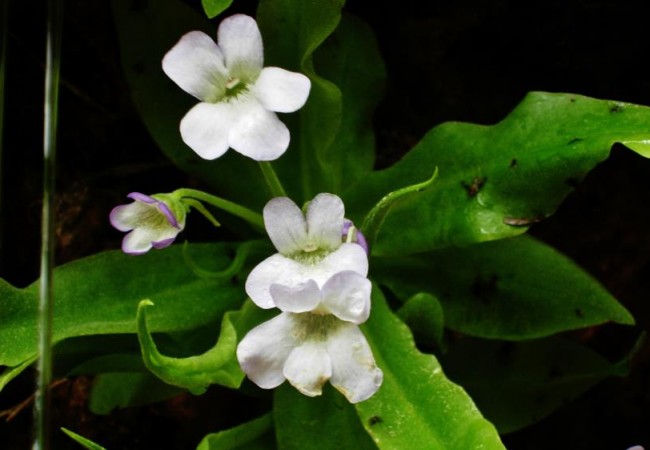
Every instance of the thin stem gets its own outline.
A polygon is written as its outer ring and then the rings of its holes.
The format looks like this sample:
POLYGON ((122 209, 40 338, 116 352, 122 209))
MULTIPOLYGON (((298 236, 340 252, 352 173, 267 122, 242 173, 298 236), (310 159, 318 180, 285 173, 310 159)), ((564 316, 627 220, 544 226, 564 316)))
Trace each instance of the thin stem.
POLYGON ((258 213, 245 207, 235 203, 201 191, 188 188, 181 188, 173 192, 173 195, 195 199, 207 203, 241 218, 262 229, 264 228, 264 224, 263 217, 258 213))
POLYGON ((35 403, 36 434, 33 449, 44 450, 49 448, 50 386, 52 375, 52 353, 51 349, 53 313, 53 275, 55 240, 54 235, 54 202, 58 93, 60 66, 60 56, 62 25, 62 0, 48 0, 48 17, 46 51, 45 93, 44 112, 44 156, 41 267, 39 306, 39 350, 37 388, 35 403))
POLYGON ((261 169, 270 192, 273 197, 287 197, 286 193, 277 175, 270 162, 266 161, 259 161, 259 165, 261 169))
MULTIPOLYGON (((3 211, 3 187, 1 181, 3 178, 3 142, 5 99, 4 93, 5 91, 5 79, 7 55, 7 46, 6 44, 8 35, 7 31, 8 19, 8 8, 9 0, 4 0, 0 6, 0 211, 3 211)), ((0 217, 0 255, 2 255, 3 245, 3 223, 0 217)), ((2 261, 5 259, 0 256, 0 272, 3 270, 2 261)))

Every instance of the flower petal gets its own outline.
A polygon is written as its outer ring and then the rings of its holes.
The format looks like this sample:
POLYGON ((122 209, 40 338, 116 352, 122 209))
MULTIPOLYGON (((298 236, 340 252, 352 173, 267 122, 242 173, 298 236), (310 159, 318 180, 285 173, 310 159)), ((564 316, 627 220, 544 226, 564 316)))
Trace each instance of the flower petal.
POLYGON ((200 103, 196 105, 185 115, 180 124, 181 135, 184 142, 190 147, 202 158, 209 160, 217 158, 225 153, 229 147, 229 135, 231 127, 241 113, 237 106, 232 103, 221 102, 216 104, 206 103, 200 103))
POLYGON ((363 276, 353 271, 344 271, 336 274, 327 281, 323 286, 322 291, 323 305, 333 314, 341 320, 358 324, 365 322, 368 318, 370 313, 370 300, 371 284, 369 280, 363 276))
POLYGON ((290 140, 290 134, 288 129, 278 118, 275 113, 267 110, 253 97, 243 100, 236 100, 231 103, 238 103, 241 111, 237 121, 233 123, 229 136, 229 143, 232 148, 242 154, 257 161, 268 161, 276 159, 284 153, 288 147, 290 140))
POLYGON ((253 382, 262 388, 267 389, 275 388, 284 381, 283 368, 288 357, 296 345, 291 333, 293 322, 289 314, 283 313, 253 329, 242 339, 237 348, 237 358, 242 369, 253 382))
POLYGON ((221 50, 209 36, 200 31, 193 31, 182 36, 178 43, 164 56, 162 63, 163 71, 183 90, 202 101, 214 102, 224 95, 228 75, 224 63, 224 57, 221 50))
POLYGON ((325 257, 314 269, 312 277, 322 286, 330 277, 339 272, 349 270, 353 271, 365 277, 368 272, 368 261, 366 253, 361 246, 351 243, 343 243, 338 249, 325 257))
POLYGON ((305 276, 305 267, 293 260, 285 257, 279 254, 274 254, 257 265, 250 273, 246 281, 245 286, 246 292, 253 302, 261 308, 266 309, 276 307, 270 292, 270 286, 273 284, 279 284, 289 286, 294 286, 304 282, 311 277, 305 276))
POLYGON ((109 214, 109 219, 112 226, 118 230, 124 232, 132 230, 141 224, 143 216, 150 214, 150 209, 153 207, 148 204, 136 201, 130 204, 115 206, 109 214))
POLYGON ((322 393, 322 387, 332 375, 332 367, 329 355, 324 347, 321 343, 307 342, 293 350, 287 359, 283 370, 283 374, 286 379, 303 394, 311 397, 321 395, 322 393))
POLYGON ((237 14, 224 19, 221 23, 218 29, 218 42, 223 52, 225 59, 225 64, 231 77, 241 78, 247 82, 254 82, 262 69, 263 65, 263 47, 262 38, 257 24, 253 18, 241 14, 237 14))
POLYGON ((272 284, 269 290, 275 304, 282 312, 301 313, 311 311, 317 307, 321 299, 321 292, 318 286, 314 280, 307 280, 306 282, 293 286, 288 286, 277 284, 272 284))
POLYGON ((289 255, 301 250, 303 245, 307 240, 307 225, 303 214, 296 204, 288 198, 284 197, 278 197, 269 201, 264 208, 263 212, 265 227, 270 238, 277 250, 284 255, 289 255))
POLYGON ((263 69, 253 87, 253 91, 263 107, 271 111, 286 113, 293 112, 301 108, 305 103, 309 95, 311 84, 309 78, 300 73, 292 72, 276 67, 268 67, 263 69))
POLYGON ((338 329, 335 333, 330 335, 326 345, 331 359, 332 371, 331 384, 337 389, 352 403, 357 403, 365 400, 372 396, 381 386, 383 379, 383 374, 376 364, 371 350, 365 337, 356 325, 347 324, 338 329))
POLYGON ((329 250, 337 249, 341 244, 341 232, 344 220, 344 206, 342 200, 337 196, 332 194, 322 193, 316 196, 308 205, 306 216, 307 226, 307 230, 309 241, 321 248, 329 250))

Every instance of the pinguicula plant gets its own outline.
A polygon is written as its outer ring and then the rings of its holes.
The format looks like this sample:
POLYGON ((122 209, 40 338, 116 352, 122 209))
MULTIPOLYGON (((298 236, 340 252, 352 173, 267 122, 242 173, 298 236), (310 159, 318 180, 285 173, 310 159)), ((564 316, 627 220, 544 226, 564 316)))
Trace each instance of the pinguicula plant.
MULTIPOLYGON (((562 254, 524 232, 532 225, 551 215, 576 183, 608 155, 613 143, 621 143, 644 156, 650 155, 650 108, 571 94, 530 93, 508 117, 492 127, 453 122, 435 126, 404 158, 385 170, 373 170, 374 146, 367 114, 379 100, 385 71, 371 30, 359 20, 342 15, 343 1, 261 0, 256 17, 221 14, 230 2, 203 2, 209 15, 218 17, 218 28, 180 1, 149 2, 134 11, 127 0, 116 0, 112 6, 121 43, 122 67, 144 123, 164 153, 203 188, 170 187, 166 194, 129 193, 130 202, 107 212, 107 222, 125 234, 121 248, 57 267, 53 343, 65 358, 56 368, 56 377, 85 373, 97 376, 90 402, 95 412, 153 402, 184 392, 201 395, 213 384, 237 390, 231 397, 265 412, 230 429, 208 430, 197 448, 351 448, 464 450, 504 448, 501 435, 533 424, 608 375, 626 375, 627 359, 615 364, 561 333, 613 322, 633 326, 632 315, 593 278, 562 254), (182 242, 194 219, 193 210, 241 239, 225 242, 219 227, 210 243, 182 242), (188 93, 200 101, 188 110, 188 93)), ((0 319, 0 362, 2 387, 35 361, 34 291, 1 284, 4 315, 0 319)), ((96 445, 71 431, 65 432, 85 445, 96 445)))

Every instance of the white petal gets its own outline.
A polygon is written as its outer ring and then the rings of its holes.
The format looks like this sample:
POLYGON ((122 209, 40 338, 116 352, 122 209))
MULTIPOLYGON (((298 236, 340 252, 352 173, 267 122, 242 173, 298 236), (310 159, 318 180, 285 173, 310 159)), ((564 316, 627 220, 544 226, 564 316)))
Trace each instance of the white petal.
POLYGON ((149 214, 151 206, 142 202, 135 201, 129 204, 116 206, 110 213, 110 220, 112 225, 117 229, 124 232, 132 230, 142 223, 142 217, 149 214))
POLYGON ((222 102, 217 104, 205 103, 199 103, 190 110, 181 121, 180 130, 183 141, 201 157, 210 160, 214 159, 224 154, 229 149, 229 142, 228 138, 233 122, 236 121, 240 112, 236 106, 231 103, 222 102))
POLYGON ((368 319, 370 311, 370 300, 371 284, 369 280, 363 276, 353 271, 344 271, 336 274, 325 283, 322 289, 323 305, 333 314, 342 320, 359 324, 364 322, 368 319))
POLYGON ((273 283, 270 287, 270 293, 276 306, 284 312, 301 313, 311 311, 317 307, 321 299, 321 292, 318 286, 314 280, 307 280, 306 282, 293 286, 287 286, 273 283))
POLYGON ((243 78, 247 82, 253 82, 263 68, 263 47, 262 38, 258 27, 254 19, 245 15, 237 14, 224 19, 221 23, 218 30, 218 42, 223 52, 225 59, 225 63, 231 77, 243 78))
POLYGON ((277 67, 268 67, 263 69, 253 87, 253 91, 258 99, 265 108, 271 111, 286 113, 293 112, 301 108, 305 103, 309 95, 311 84, 309 78, 302 74, 285 70, 277 67))
POLYGON ((281 253, 287 255, 294 253, 301 250, 303 245, 307 240, 307 225, 303 214, 296 204, 288 198, 284 197, 278 197, 269 201, 264 208, 263 212, 265 227, 270 238, 277 250, 281 253))
POLYGON ((285 380, 282 371, 288 356, 297 344, 292 337, 291 330, 293 322, 289 314, 282 313, 278 316, 258 326, 252 330, 242 339, 237 348, 237 358, 242 369, 253 382, 262 388, 267 389, 275 388, 285 380))
POLYGON ((245 285, 246 292, 253 302, 261 308, 266 309, 276 307, 270 293, 270 286, 273 284, 279 284, 289 286, 294 286, 307 281, 310 277, 305 275, 305 267, 293 260, 285 257, 279 254, 276 254, 269 257, 260 263, 252 270, 247 279, 245 285))
POLYGON ((383 373, 377 366, 367 341, 357 326, 352 324, 346 324, 329 337, 327 344, 332 366, 332 376, 330 382, 337 389, 352 403, 356 403, 368 399, 379 389, 383 380, 383 373))
POLYGON ((320 193, 309 203, 306 215, 308 239, 320 248, 331 250, 337 249, 341 244, 341 236, 344 219, 344 206, 342 200, 337 196, 332 194, 320 193))
POLYGON ((313 277, 321 287, 330 277, 339 272, 349 270, 356 272, 365 277, 368 272, 368 262, 367 255, 360 245, 352 243, 343 243, 338 249, 325 257, 314 269, 319 273, 313 277))
POLYGON ((332 368, 329 355, 322 344, 317 343, 307 342, 293 350, 286 361, 283 372, 285 378, 303 394, 311 397, 321 395, 322 393, 322 387, 332 375, 332 368))
POLYGON ((223 54, 212 38, 200 31, 193 31, 182 36, 178 43, 164 56, 162 63, 163 71, 182 89, 202 101, 214 102, 224 94, 227 77, 223 54))
POLYGON ((241 114, 235 122, 229 136, 229 143, 232 148, 242 154, 257 161, 268 161, 276 159, 284 153, 288 147, 290 139, 290 134, 288 129, 278 118, 275 113, 267 110, 253 97, 240 101, 241 114))

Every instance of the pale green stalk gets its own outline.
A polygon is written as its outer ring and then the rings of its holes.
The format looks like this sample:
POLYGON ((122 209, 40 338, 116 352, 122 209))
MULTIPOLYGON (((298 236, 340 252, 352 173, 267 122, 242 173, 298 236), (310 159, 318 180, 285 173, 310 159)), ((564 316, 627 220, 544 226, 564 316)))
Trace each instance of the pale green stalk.
POLYGON ((262 216, 258 213, 238 204, 198 190, 187 188, 181 188, 174 191, 172 195, 182 198, 189 198, 198 200, 209 204, 243 219, 256 226, 262 229, 264 228, 264 224, 262 216))
POLYGON ((60 56, 62 25, 62 0, 48 0, 48 16, 46 50, 44 118, 44 137, 43 194, 41 266, 39 306, 39 350, 37 384, 37 390, 35 400, 35 436, 33 449, 44 450, 50 448, 49 434, 50 406, 50 386, 52 375, 52 351, 53 293, 53 275, 55 240, 54 235, 54 204, 58 93, 60 66, 60 56))
POLYGON ((270 192, 273 197, 287 197, 286 193, 277 175, 270 162, 266 161, 260 161, 259 164, 268 187, 269 187, 270 192))

